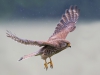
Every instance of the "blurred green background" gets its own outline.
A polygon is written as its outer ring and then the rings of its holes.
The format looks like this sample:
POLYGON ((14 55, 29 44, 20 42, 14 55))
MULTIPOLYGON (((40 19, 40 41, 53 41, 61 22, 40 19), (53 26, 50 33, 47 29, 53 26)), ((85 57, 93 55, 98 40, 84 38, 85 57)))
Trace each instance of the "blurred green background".
POLYGON ((100 75, 100 27, 100 0, 0 0, 0 48, 0 75, 100 75), (80 16, 78 21, 76 25, 77 26, 75 30, 74 31, 70 33, 66 39, 70 41, 71 43, 71 48, 66 49, 60 53, 53 56, 52 59, 54 65, 53 69, 48 68, 47 72, 44 68, 44 60, 42 60, 40 56, 29 58, 31 59, 24 60, 20 62, 18 61, 21 56, 22 58, 22 56, 30 53, 35 52, 40 49, 40 47, 34 46, 27 46, 16 42, 6 37, 6 30, 8 30, 15 34, 19 37, 24 39, 37 40, 47 40, 53 33, 57 24, 61 18, 62 14, 64 14, 65 10, 65 9, 69 9, 70 5, 77 5, 80 10, 80 16))
POLYGON ((61 17, 61 16, 64 12, 67 7, 68 9, 70 5, 76 5, 80 8, 81 12, 81 16, 80 19, 85 20, 99 20, 100 18, 100 0, 0 0, 0 19, 3 20, 14 20, 18 19, 16 20, 20 19, 24 20, 24 19, 28 20, 27 19, 45 18, 56 18, 61 17))

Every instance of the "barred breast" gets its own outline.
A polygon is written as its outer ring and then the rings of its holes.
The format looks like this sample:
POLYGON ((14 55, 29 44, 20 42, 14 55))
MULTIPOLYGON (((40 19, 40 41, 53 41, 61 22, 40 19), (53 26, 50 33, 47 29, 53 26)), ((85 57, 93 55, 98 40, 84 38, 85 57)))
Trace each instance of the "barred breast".
POLYGON ((41 58, 45 60, 46 59, 49 57, 50 57, 62 51, 64 49, 59 49, 54 47, 48 46, 46 46, 42 49, 45 49, 43 51, 43 55, 42 53, 41 58))

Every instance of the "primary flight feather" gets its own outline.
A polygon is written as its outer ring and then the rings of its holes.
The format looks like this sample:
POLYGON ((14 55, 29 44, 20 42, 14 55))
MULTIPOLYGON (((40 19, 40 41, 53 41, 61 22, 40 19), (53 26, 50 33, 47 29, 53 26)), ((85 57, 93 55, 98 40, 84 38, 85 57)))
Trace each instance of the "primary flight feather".
POLYGON ((51 59, 51 55, 52 56, 60 52, 69 47, 71 47, 70 44, 70 42, 65 39, 67 37, 68 33, 69 33, 75 30, 76 26, 77 25, 75 25, 79 17, 79 8, 78 10, 77 6, 70 6, 70 8, 68 9, 66 9, 65 14, 63 14, 61 19, 59 23, 58 23, 56 28, 55 29, 54 33, 52 34, 47 41, 36 41, 32 40, 22 39, 13 34, 9 31, 7 29, 7 37, 8 37, 20 43, 27 45, 36 45, 43 48, 41 48, 41 49, 36 52, 26 55, 25 55, 18 60, 20 61, 27 58, 34 56, 36 56, 40 55, 43 60, 45 60, 45 63, 44 64, 46 71, 48 68, 48 64, 50 64, 50 67, 53 68, 53 64, 51 59), (46 59, 49 58, 50 58, 50 62, 47 62, 46 59))

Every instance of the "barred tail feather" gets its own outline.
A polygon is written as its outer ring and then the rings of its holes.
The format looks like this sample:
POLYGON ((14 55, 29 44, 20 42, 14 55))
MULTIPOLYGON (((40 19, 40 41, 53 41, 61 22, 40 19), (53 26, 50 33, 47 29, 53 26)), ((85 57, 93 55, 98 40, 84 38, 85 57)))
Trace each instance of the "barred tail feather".
POLYGON ((24 59, 30 58, 30 57, 38 55, 35 53, 30 53, 32 54, 25 55, 18 60, 20 61, 24 59))

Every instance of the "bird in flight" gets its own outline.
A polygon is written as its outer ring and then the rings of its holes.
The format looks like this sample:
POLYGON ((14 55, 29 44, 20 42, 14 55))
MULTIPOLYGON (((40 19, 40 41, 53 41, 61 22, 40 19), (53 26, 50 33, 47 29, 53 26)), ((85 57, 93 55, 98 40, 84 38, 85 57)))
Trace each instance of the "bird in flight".
POLYGON ((34 56, 39 56, 39 54, 44 61, 45 61, 44 66, 44 67, 47 71, 48 67, 48 64, 50 64, 50 67, 53 68, 53 63, 51 59, 52 56, 64 50, 69 47, 71 47, 70 43, 67 39, 66 41, 66 38, 68 34, 69 33, 75 30, 76 26, 77 25, 75 25, 79 17, 79 8, 78 10, 77 6, 70 6, 70 8, 65 10, 65 12, 62 16, 60 21, 57 25, 57 27, 55 29, 54 33, 51 35, 47 41, 36 41, 32 40, 22 39, 13 34, 9 31, 7 30, 6 34, 8 35, 6 36, 20 43, 27 45, 36 45, 42 48, 36 52, 26 55, 25 55, 18 60, 20 61, 27 58, 34 56), (46 60, 48 57, 50 60, 48 63, 46 60))

